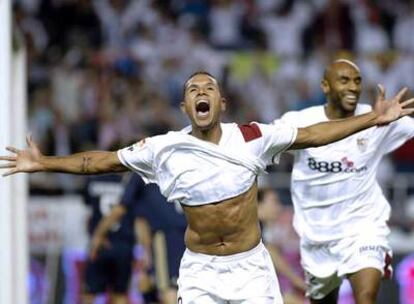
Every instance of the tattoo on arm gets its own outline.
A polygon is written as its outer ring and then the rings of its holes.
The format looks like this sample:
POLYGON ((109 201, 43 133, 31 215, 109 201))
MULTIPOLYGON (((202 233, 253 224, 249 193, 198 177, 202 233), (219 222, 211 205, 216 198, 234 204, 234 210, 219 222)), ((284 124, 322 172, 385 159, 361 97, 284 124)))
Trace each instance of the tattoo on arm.
POLYGON ((82 169, 81 169, 83 173, 89 173, 89 169, 91 157, 84 156, 83 158, 82 169))

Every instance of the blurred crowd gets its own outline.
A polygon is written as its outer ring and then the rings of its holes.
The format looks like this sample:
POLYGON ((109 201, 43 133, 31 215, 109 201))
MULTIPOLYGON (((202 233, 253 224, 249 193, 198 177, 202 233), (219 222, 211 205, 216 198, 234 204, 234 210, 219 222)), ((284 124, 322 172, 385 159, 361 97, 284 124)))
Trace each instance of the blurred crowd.
MULTIPOLYGON (((17 0, 13 7, 15 31, 16 41, 24 41, 27 53, 29 86, 29 128, 45 154, 66 154, 88 149, 111 149, 134 142, 146 136, 184 127, 188 122, 177 107, 182 99, 183 83, 196 70, 206 70, 218 78, 229 104, 225 120, 240 122, 256 121, 270 122, 288 110, 299 109, 324 102, 319 83, 325 65, 335 57, 351 58, 360 66, 363 78, 363 92, 360 102, 371 103, 375 97, 377 83, 384 83, 389 96, 403 86, 414 88, 414 37, 411 32, 414 27, 414 1, 406 0, 385 1, 362 0, 124 0, 17 0)), ((33 188, 47 188, 58 183, 58 190, 71 191, 79 184, 67 181, 76 177, 61 177, 48 180, 39 176, 32 179, 33 188)), ((413 151, 414 145, 409 143, 395 154, 393 165, 399 170, 414 171, 413 151)))
MULTIPOLYGON (((377 83, 383 83, 390 97, 402 87, 409 86, 409 94, 414 95, 414 7, 414 0, 127 0, 13 0, 14 46, 17 51, 24 44, 27 55, 28 75, 28 128, 45 154, 64 155, 90 149, 114 150, 148 136, 182 128, 189 123, 178 107, 182 99, 184 82, 194 71, 205 70, 212 74, 220 81, 222 90, 229 103, 224 121, 243 123, 251 121, 270 122, 289 110, 296 110, 323 103, 324 97, 319 85, 325 66, 335 58, 347 58, 356 62, 361 69, 363 88, 360 102, 372 103, 375 98, 377 83)), ((275 218, 265 219, 264 238, 271 245, 278 248, 299 273, 298 241, 292 234, 291 221, 292 213, 287 180, 280 192, 281 197, 264 203, 265 208, 272 208, 275 218)), ((395 185, 410 187, 406 181, 395 178, 394 172, 414 172, 414 141, 412 140, 383 160, 379 179, 385 190, 396 197, 400 194, 395 185)), ((29 176, 32 194, 80 193, 86 182, 84 177, 59 174, 45 174, 37 173, 29 176)), ((401 207, 393 199, 393 214, 392 223, 414 236, 414 194, 410 202, 401 207)), ((289 159, 271 170, 282 173, 290 171, 289 159)), ((399 233, 396 238, 399 243, 414 244, 399 233)), ((279 188, 275 180, 268 179, 264 186, 279 188)), ((280 284, 289 285, 282 275, 280 284)), ((294 290, 295 286, 287 286, 288 290, 294 290)))

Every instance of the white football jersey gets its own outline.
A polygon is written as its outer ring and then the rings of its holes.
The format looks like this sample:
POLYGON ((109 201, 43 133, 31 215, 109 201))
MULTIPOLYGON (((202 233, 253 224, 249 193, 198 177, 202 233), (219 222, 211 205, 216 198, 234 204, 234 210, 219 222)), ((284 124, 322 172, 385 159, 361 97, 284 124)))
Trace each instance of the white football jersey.
MULTIPOLYGON (((414 135, 414 118, 404 117, 386 126, 378 127, 372 127, 336 142, 322 147, 291 151, 294 155, 294 162, 291 181, 291 192, 295 211, 294 222, 295 229, 304 241, 317 242, 331 241, 352 235, 358 234, 363 230, 376 229, 377 233, 383 233, 377 229, 382 229, 385 236, 389 232, 386 223, 390 215, 390 207, 376 179, 377 168, 383 156, 397 148, 414 135)), ((293 111, 287 113, 280 119, 298 128, 329 120, 325 114, 324 105, 311 107, 300 111, 293 111)), ((355 114, 361 114, 371 111, 371 106, 364 104, 358 104, 355 114)))
POLYGON ((279 155, 293 143, 296 137, 297 129, 281 122, 274 125, 269 125, 254 123, 247 125, 238 125, 234 123, 221 123, 222 135, 220 141, 217 145, 209 142, 203 141, 189 134, 189 129, 165 134, 148 138, 136 144, 118 151, 118 157, 123 164, 139 174, 146 183, 156 183, 160 188, 161 193, 171 202, 178 202, 185 205, 194 206, 218 202, 237 196, 247 191, 256 180, 257 176, 265 170, 267 165, 277 162, 279 155))

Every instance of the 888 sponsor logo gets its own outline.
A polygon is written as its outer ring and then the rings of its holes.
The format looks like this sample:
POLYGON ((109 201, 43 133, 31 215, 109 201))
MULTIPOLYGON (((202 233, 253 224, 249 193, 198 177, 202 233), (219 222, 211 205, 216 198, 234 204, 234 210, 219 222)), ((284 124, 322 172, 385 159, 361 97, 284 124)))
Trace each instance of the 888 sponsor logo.
POLYGON ((361 167, 357 168, 354 166, 354 162, 350 160, 346 157, 345 157, 338 161, 334 161, 330 162, 324 161, 317 161, 313 158, 308 158, 308 166, 311 170, 318 171, 322 173, 338 173, 342 172, 347 173, 360 173, 365 171, 368 169, 365 165, 361 167))
POLYGON ((342 166, 342 162, 338 161, 329 162, 325 161, 317 161, 313 158, 308 158, 308 166, 311 170, 315 170, 323 173, 327 172, 334 173, 338 173, 343 171, 342 166))

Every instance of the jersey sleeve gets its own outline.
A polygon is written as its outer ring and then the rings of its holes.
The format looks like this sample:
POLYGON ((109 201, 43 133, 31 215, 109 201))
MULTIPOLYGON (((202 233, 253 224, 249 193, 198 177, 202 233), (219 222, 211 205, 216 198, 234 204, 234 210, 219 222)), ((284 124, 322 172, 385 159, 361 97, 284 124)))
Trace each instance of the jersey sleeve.
POLYGON ((388 127, 389 129, 386 136, 385 135, 383 145, 385 154, 393 151, 399 147, 403 144, 409 139, 414 137, 414 118, 406 116, 392 123, 388 127))
POLYGON ((262 146, 264 158, 263 160, 268 164, 276 164, 279 162, 281 153, 287 150, 292 144, 295 140, 297 135, 297 128, 280 120, 276 120, 271 124, 257 124, 259 127, 263 135, 263 146, 262 146))
POLYGON ((153 163, 153 154, 154 156, 153 146, 151 142, 151 138, 146 138, 128 147, 118 150, 117 153, 119 159, 122 164, 140 175, 143 179, 145 183, 152 183, 156 181, 156 178, 153 163))
MULTIPOLYGON (((297 128, 301 127, 299 124, 300 119, 299 118, 299 112, 297 111, 289 111, 282 115, 283 116, 279 119, 274 120, 272 123, 282 122, 290 125, 297 128)), ((298 152, 298 150, 286 150, 284 151, 292 155, 296 156, 298 152)))
POLYGON ((272 123, 275 124, 279 122, 283 122, 290 125, 295 127, 299 127, 298 122, 299 124, 299 120, 298 113, 297 111, 289 111, 291 112, 287 112, 279 119, 274 120, 272 123))

